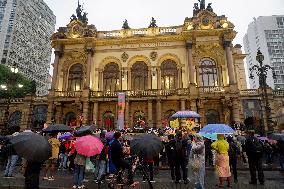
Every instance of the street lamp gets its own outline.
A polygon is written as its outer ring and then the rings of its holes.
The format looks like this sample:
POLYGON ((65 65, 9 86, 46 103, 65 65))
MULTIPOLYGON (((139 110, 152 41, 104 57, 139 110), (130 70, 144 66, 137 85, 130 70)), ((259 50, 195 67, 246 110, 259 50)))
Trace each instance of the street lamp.
MULTIPOLYGON (((255 65, 250 68, 249 67, 250 73, 250 74, 249 78, 252 79, 254 78, 253 73, 254 71, 259 78, 259 87, 261 90, 262 99, 264 100, 265 104, 265 112, 266 116, 267 124, 268 131, 273 131, 273 126, 270 124, 272 123, 271 112, 270 103, 269 105, 267 90, 268 86, 266 81, 268 72, 271 69, 273 72, 273 68, 271 66, 267 65, 263 65, 264 56, 263 55, 259 49, 257 53, 256 59, 259 63, 259 65, 255 65)), ((263 115, 261 112, 262 122, 262 124, 261 131, 263 135, 265 132, 263 121, 263 115)))
POLYGON ((4 84, 0 84, 0 90, 8 91, 7 92, 7 106, 5 110, 4 117, 4 121, 3 119, 4 125, 5 126, 7 126, 9 117, 9 112, 11 100, 11 94, 10 96, 9 91, 16 87, 21 88, 24 86, 21 84, 17 84, 16 81, 17 78, 16 75, 18 72, 19 71, 16 62, 10 69, 12 73, 7 79, 6 83, 4 84))

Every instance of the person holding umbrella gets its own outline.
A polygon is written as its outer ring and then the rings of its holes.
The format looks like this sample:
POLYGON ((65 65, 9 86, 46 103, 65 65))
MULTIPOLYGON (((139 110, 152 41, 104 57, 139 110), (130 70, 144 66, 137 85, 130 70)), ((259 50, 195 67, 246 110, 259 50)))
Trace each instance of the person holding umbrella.
POLYGON ((211 146, 217 152, 216 159, 216 163, 215 163, 217 171, 219 178, 219 184, 216 185, 219 187, 223 187, 223 182, 225 178, 227 181, 227 186, 230 187, 231 187, 231 174, 230 169, 228 152, 229 150, 229 143, 225 140, 224 135, 225 134, 217 134, 217 136, 218 140, 212 143, 211 146))
POLYGON ((52 133, 50 134, 51 138, 47 140, 50 143, 52 152, 52 156, 46 161, 46 166, 44 170, 44 175, 43 180, 48 180, 52 181, 54 180, 55 166, 56 165, 59 153, 60 141, 56 138, 57 134, 56 133, 52 133), (48 171, 50 171, 50 177, 48 177, 48 171))

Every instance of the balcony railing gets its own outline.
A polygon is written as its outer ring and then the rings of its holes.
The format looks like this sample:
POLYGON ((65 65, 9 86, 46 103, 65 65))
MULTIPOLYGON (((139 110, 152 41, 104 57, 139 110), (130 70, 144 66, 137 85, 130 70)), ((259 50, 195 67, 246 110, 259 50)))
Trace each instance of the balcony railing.
POLYGON ((212 86, 208 87, 198 87, 199 92, 202 93, 212 93, 221 92, 225 92, 224 88, 223 87, 215 86, 210 87, 212 86))
MULTIPOLYGON (((155 89, 151 90, 132 90, 120 91, 123 92, 129 97, 134 97, 132 98, 138 97, 136 98, 144 97, 163 96, 183 95, 187 95, 189 94, 189 90, 187 89, 181 89, 163 90, 158 90, 155 89)), ((100 98, 100 97, 104 98, 108 98, 117 97, 117 93, 119 92, 105 91, 107 92, 99 91, 91 91, 90 93, 90 97, 96 98, 100 98)))
POLYGON ((240 93, 241 96, 253 96, 258 95, 258 90, 256 89, 249 89, 245 90, 241 90, 240 93))
POLYGON ((274 90, 273 93, 274 96, 283 96, 284 98, 284 90, 274 90))
POLYGON ((55 97, 63 97, 76 98, 80 98, 82 95, 82 91, 56 91, 55 93, 55 97))

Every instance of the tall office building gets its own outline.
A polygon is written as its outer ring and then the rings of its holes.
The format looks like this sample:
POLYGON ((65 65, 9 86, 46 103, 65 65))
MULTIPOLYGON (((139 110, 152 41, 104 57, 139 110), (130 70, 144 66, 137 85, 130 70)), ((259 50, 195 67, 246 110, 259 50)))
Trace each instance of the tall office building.
POLYGON ((52 11, 43 0, 0 0, 0 55, 1 63, 10 66, 16 63, 21 73, 22 73, 32 80, 35 80, 37 84, 37 95, 46 95, 48 92, 48 79, 51 56, 52 49, 50 43, 50 38, 55 29, 55 20, 56 18, 52 11))
MULTIPOLYGON (((250 74, 249 68, 250 68, 254 65, 259 65, 255 58, 257 53, 258 48, 264 55, 264 65, 269 65, 274 68, 275 77, 273 77, 272 70, 268 70, 267 83, 271 88, 276 89, 284 89, 284 15, 274 15, 272 16, 261 16, 256 19, 254 18, 253 22, 249 24, 247 32, 243 39, 245 51, 248 55, 246 59, 246 67, 248 75, 250 74)), ((248 79, 250 88, 259 88, 259 80, 257 76, 253 79, 248 79)))

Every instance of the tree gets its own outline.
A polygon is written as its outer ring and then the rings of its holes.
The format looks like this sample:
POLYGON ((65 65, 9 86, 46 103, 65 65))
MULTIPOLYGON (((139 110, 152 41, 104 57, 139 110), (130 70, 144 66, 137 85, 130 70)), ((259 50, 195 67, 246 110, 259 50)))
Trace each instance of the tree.
POLYGON ((3 65, 0 64, 0 85, 6 85, 7 89, 7 90, 0 88, 0 98, 21 98, 25 97, 28 93, 33 93, 35 89, 35 85, 34 82, 33 82, 26 77, 20 73, 12 73, 10 69, 7 66, 3 65), (19 84, 23 85, 20 89, 19 84))

